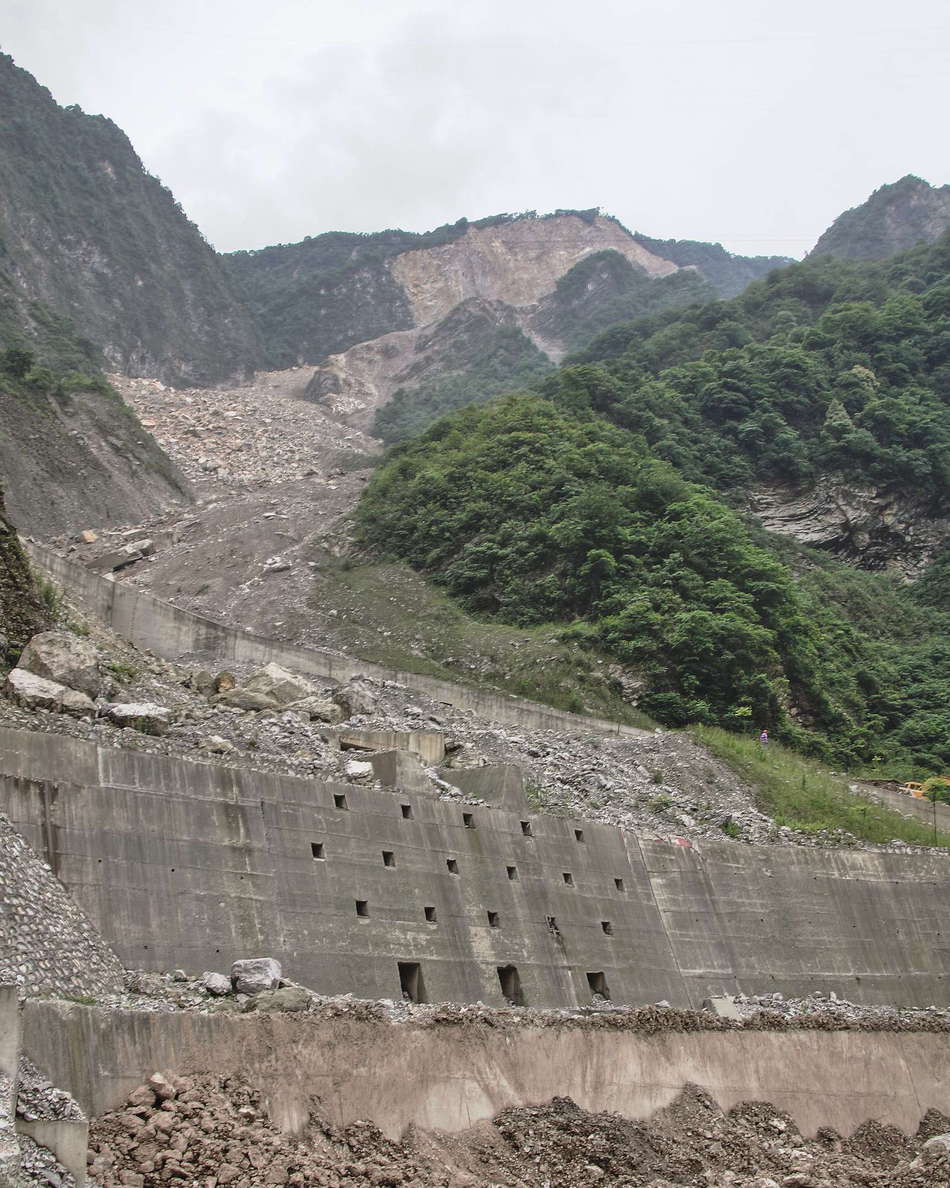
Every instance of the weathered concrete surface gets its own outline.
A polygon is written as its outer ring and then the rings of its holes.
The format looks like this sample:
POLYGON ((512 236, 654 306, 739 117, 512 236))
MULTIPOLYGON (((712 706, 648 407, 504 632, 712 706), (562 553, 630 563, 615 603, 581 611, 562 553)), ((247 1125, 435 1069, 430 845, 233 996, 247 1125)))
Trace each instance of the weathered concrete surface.
POLYGON ((0 807, 49 864, 128 966, 139 968, 221 969, 237 958, 267 953, 279 959, 288 975, 321 993, 400 998, 399 962, 420 962, 429 1000, 503 1004, 498 967, 517 966, 528 1006, 574 1007, 590 1001, 589 973, 604 973, 615 1001, 699 1006, 706 997, 726 993, 834 991, 856 1001, 945 1006, 950 970, 948 859, 943 855, 749 846, 728 841, 687 845, 628 834, 608 825, 439 800, 430 794, 326 783, 112 749, 56 735, 0 730, 0 807))
POLYGON ((950 1089, 950 1034, 863 1032, 711 1032, 643 1034, 568 1027, 492 1029, 475 1026, 422 1026, 365 1020, 115 1012, 72 1004, 32 1001, 25 1008, 25 1042, 38 1061, 94 1115, 115 1107, 155 1069, 244 1075, 264 1093, 270 1115, 283 1129, 294 1130, 305 1124, 308 1096, 315 1093, 337 1125, 368 1117, 395 1139, 411 1123, 428 1129, 463 1130, 509 1106, 539 1104, 558 1094, 572 1097, 582 1108, 644 1118, 670 1103, 686 1082, 703 1086, 725 1110, 742 1100, 767 1100, 790 1113, 806 1136, 827 1125, 846 1135, 871 1117, 913 1133, 927 1108, 945 1109, 950 1089))
POLYGON ((0 1120, 14 1116, 17 1086, 20 1037, 20 1017, 18 991, 16 985, 0 985, 0 1081, 8 1085, 8 1091, 0 1100, 0 1120))
POLYGON ((29 1121, 17 1118, 15 1125, 16 1131, 32 1138, 36 1143, 52 1152, 60 1164, 73 1175, 77 1188, 84 1188, 87 1179, 88 1121, 57 1119, 29 1121))
POLYGON ((363 675, 384 681, 393 681, 457 708, 471 710, 484 719, 523 728, 641 736, 646 732, 616 723, 560 711, 526 700, 310 649, 281 644, 186 612, 139 589, 103 578, 32 540, 23 542, 32 559, 92 614, 113 628, 120 636, 167 659, 175 660, 187 656, 211 656, 222 662, 229 660, 263 665, 272 661, 302 674, 323 677, 343 683, 363 675))

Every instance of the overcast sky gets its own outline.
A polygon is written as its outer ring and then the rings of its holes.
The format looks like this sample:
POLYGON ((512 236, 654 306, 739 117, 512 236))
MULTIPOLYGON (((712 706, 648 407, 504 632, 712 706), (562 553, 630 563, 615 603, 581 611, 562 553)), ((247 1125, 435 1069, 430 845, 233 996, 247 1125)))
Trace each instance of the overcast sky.
POLYGON ((735 252, 802 255, 839 211, 862 201, 877 186, 912 171, 939 185, 950 180, 950 10, 944 0, 794 0, 481 0, 477 3, 409 0, 0 0, 0 44, 62 102, 109 115, 127 132, 148 169, 163 179, 216 248, 229 250, 297 240, 329 230, 423 229, 503 211, 601 206, 631 228, 654 236, 719 240, 735 252))

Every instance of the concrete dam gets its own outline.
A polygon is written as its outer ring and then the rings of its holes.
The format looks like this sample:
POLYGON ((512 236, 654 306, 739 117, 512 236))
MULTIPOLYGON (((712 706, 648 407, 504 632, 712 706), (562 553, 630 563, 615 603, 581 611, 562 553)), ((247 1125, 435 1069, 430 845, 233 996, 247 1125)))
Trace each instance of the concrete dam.
MULTIPOLYGON (((246 1077, 265 1097, 269 1118, 289 1133, 302 1130, 314 1092, 337 1125, 368 1117, 395 1139, 410 1125, 460 1132, 506 1108, 569 1095, 583 1107, 645 1119, 671 1102, 688 1082, 703 1086, 724 1109, 746 1100, 770 1100, 810 1133, 830 1124, 846 1134, 871 1117, 912 1131, 926 1110, 947 1108, 950 1032, 903 1030, 723 1030, 609 1031, 579 1012, 600 1000, 698 1009, 709 996, 735 993, 836 994, 857 1003, 920 1007, 945 1003, 950 972, 950 894, 943 855, 651 837, 589 820, 544 814, 531 808, 516 768, 486 767, 445 771, 464 797, 441 796, 409 751, 382 748, 407 745, 435 765, 443 755, 437 734, 376 738, 373 785, 328 782, 112 747, 63 734, 0 728, 0 808, 127 969, 225 970, 236 956, 274 955, 290 977, 320 995, 572 1011, 554 1023, 539 1023, 526 1011, 508 1028, 394 1022, 362 1016, 166 1013, 30 999, 22 1010, 23 1048, 93 1116, 116 1107, 155 1068, 246 1077)), ((92 612, 128 638, 171 659, 192 655, 280 663, 337 679, 368 671, 508 722, 531 721, 548 729, 627 730, 510 698, 275 644, 194 616, 57 559, 48 566, 92 612)), ((33 936, 16 937, 30 979, 33 936)))
POLYGON ((855 1001, 923 1006, 944 1000, 950 968, 947 924, 950 894, 940 856, 668 840, 635 836, 612 826, 531 812, 509 769, 476 769, 466 773, 485 805, 442 799, 399 775, 406 765, 381 756, 398 786, 378 788, 328 783, 106 748, 72 738, 0 730, 0 809, 45 860, 129 968, 215 970, 238 955, 272 952, 297 979, 322 994, 570 1008, 588 1004, 595 993, 620 1002, 697 1006, 710 995, 771 990, 793 995, 832 990, 855 1001))

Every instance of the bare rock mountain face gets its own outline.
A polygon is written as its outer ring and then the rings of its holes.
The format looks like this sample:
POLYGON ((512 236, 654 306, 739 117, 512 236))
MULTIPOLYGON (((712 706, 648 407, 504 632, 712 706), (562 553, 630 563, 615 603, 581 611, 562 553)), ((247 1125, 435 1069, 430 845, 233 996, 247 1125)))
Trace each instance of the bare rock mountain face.
POLYGON ((752 493, 750 508, 766 530, 795 538, 802 543, 831 552, 844 561, 864 570, 887 570, 912 580, 920 576, 950 533, 950 515, 927 496, 905 490, 864 487, 827 476, 805 490, 776 485, 752 493))
POLYGON ((935 242, 950 226, 950 185, 935 187, 919 177, 907 175, 896 182, 880 187, 863 204, 841 214, 821 237, 809 255, 828 255, 849 259, 882 259, 910 249, 918 244, 935 242))
POLYGON ((5 55, 0 57, 0 323, 29 332, 48 317, 35 303, 71 320, 78 332, 104 353, 114 370, 177 382, 211 383, 246 374, 259 363, 258 333, 246 308, 236 296, 229 272, 165 187, 146 172, 125 134, 109 119, 58 106, 48 91, 5 55))

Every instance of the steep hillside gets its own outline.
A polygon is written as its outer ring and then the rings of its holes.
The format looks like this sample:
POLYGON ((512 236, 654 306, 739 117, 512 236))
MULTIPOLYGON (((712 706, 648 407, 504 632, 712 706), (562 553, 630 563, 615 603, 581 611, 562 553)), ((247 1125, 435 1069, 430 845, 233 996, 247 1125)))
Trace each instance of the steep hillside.
POLYGON ((183 477, 113 388, 99 375, 74 371, 57 374, 47 367, 33 365, 29 352, 10 348, 0 355, 0 466, 10 512, 21 531, 39 535, 135 523, 163 509, 189 502, 192 496, 183 477))
POLYGON ((6 515, 2 488, 0 488, 0 668, 4 667, 8 659, 12 662, 33 634, 51 626, 51 615, 43 600, 19 541, 16 530, 6 515))
POLYGON ((145 171, 127 138, 109 119, 58 106, 48 92, 4 54, 0 59, 0 238, 0 273, 9 315, 14 311, 20 329, 29 332, 34 321, 33 302, 70 318, 79 332, 103 351, 114 368, 132 374, 150 374, 172 381, 214 382, 253 369, 258 358, 256 329, 234 292, 227 270, 166 189, 145 171))
POLYGON ((692 267, 698 270, 722 299, 737 296, 752 282, 776 268, 784 267, 792 262, 790 258, 775 256, 744 257, 727 252, 720 244, 687 240, 655 239, 638 232, 634 234, 635 240, 651 252, 673 262, 680 268, 692 267))
POLYGON ((796 743, 850 761, 950 762, 950 720, 943 709, 950 689, 950 664, 940 584, 948 565, 941 546, 950 531, 950 394, 947 347, 950 324, 950 241, 949 237, 882 265, 817 259, 773 273, 736 300, 671 312, 615 329, 536 388, 540 395, 514 396, 448 417, 396 452, 371 482, 359 511, 363 541, 384 555, 402 558, 426 573, 472 611, 506 623, 560 624, 565 637, 603 648, 646 680, 641 706, 665 723, 717 722, 732 729, 769 726, 796 743), (777 503, 824 490, 844 526, 818 542, 865 567, 924 575, 920 600, 898 580, 857 573, 766 534, 725 506, 758 499, 766 488, 777 503), (849 519, 847 492, 862 492, 864 521, 849 519))
POLYGON ((829 255, 844 259, 883 259, 910 249, 920 243, 932 243, 950 228, 950 185, 935 187, 919 177, 907 175, 896 182, 879 187, 862 205, 842 213, 819 239, 809 256, 829 255))

